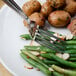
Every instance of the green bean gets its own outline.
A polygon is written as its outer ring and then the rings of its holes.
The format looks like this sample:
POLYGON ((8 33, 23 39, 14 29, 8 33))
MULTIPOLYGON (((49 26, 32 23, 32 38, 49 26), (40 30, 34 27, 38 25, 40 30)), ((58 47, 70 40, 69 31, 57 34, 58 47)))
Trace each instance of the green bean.
POLYGON ((76 62, 72 62, 75 63, 76 65, 76 62))
POLYGON ((76 40, 76 36, 75 37, 74 35, 73 40, 76 40))
POLYGON ((76 58, 76 54, 70 54, 70 58, 76 58))
POLYGON ((76 76, 76 71, 75 71, 64 69, 58 66, 54 65, 50 66, 56 71, 63 74, 70 76, 76 76))
POLYGON ((53 53, 56 53, 56 51, 54 51, 46 47, 42 46, 24 46, 24 48, 26 48, 28 50, 37 51, 41 51, 53 53))
POLYGON ((73 49, 71 50, 75 49, 76 51, 76 45, 67 45, 66 47, 66 51, 67 50, 73 49))
POLYGON ((50 68, 44 63, 42 63, 44 62, 37 57, 31 53, 29 52, 31 51, 27 51, 23 50, 21 52, 25 54, 26 55, 27 55, 33 59, 34 60, 41 64, 47 68, 50 68))
POLYGON ((42 54, 40 55, 50 59, 51 58, 52 58, 58 62, 68 67, 75 68, 76 68, 76 64, 62 59, 63 58, 60 58, 57 56, 53 54, 42 54))
POLYGON ((43 62, 47 64, 49 64, 52 65, 50 64, 60 65, 58 62, 51 60, 44 59, 43 62))
POLYGON ((76 61, 76 58, 70 58, 67 60, 72 61, 76 61))
POLYGON ((64 76, 64 75, 59 73, 55 71, 54 73, 53 71, 53 76, 64 76))
POLYGON ((51 72, 45 67, 39 63, 30 58, 26 58, 28 57, 24 54, 22 53, 20 53, 21 57, 33 66, 39 69, 48 76, 51 76, 51 72))
POLYGON ((71 54, 76 54, 76 50, 68 50, 63 52, 71 54))
POLYGON ((19 36, 22 37, 20 38, 27 40, 32 40, 32 38, 30 34, 24 34, 19 36))
POLYGON ((67 45, 76 45, 76 41, 74 40, 68 40, 70 41, 65 41, 67 45))
POLYGON ((41 54, 39 55, 47 59, 54 60, 52 57, 48 57, 49 55, 49 53, 45 53, 47 54, 41 54))

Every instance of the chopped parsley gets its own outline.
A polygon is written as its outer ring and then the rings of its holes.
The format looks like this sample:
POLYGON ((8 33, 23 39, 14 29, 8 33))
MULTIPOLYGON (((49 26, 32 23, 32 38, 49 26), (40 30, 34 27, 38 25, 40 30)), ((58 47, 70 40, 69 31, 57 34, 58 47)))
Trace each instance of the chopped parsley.
POLYGON ((66 19, 67 21, 69 18, 69 16, 67 16, 66 19))
POLYGON ((58 20, 58 21, 62 21, 59 17, 58 20))

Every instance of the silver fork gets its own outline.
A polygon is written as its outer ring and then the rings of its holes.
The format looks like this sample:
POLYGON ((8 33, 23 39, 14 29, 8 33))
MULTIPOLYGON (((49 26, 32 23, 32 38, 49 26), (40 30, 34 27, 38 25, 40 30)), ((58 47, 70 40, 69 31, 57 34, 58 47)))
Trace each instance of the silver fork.
POLYGON ((36 28, 36 26, 35 22, 30 20, 29 18, 18 5, 14 0, 3 0, 6 4, 19 14, 24 20, 26 20, 29 26, 28 27, 29 31, 32 36, 33 37, 35 33, 34 31, 33 33, 33 28, 36 28))
POLYGON ((59 38, 55 36, 51 33, 48 31, 43 30, 39 28, 39 26, 34 23, 36 22, 31 21, 27 16, 17 4, 14 0, 3 0, 4 2, 14 10, 20 15, 21 15, 23 19, 25 19, 28 23, 29 24, 28 28, 30 32, 30 33, 34 40, 43 46, 47 47, 51 49, 59 52, 63 52, 64 49, 65 51, 65 45, 64 47, 65 42, 59 38), (58 41, 56 41, 52 40, 55 39, 58 41), (54 39, 52 39, 52 38, 53 38, 54 39))

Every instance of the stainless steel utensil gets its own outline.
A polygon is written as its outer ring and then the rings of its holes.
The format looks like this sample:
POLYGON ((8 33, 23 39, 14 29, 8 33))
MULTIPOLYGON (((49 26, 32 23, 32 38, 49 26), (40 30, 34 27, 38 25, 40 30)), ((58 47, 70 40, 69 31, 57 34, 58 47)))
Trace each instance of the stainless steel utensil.
POLYGON ((12 9, 15 10, 18 14, 22 16, 23 19, 25 19, 28 23, 29 26, 28 26, 28 28, 31 35, 35 41, 42 45, 51 49, 59 52, 60 51, 60 52, 63 51, 65 49, 64 44, 66 43, 62 40, 59 38, 55 36, 53 34, 48 32, 48 31, 46 31, 39 28, 39 26, 35 24, 35 22, 32 21, 27 16, 17 4, 14 0, 3 0, 8 6, 10 6, 12 9), (58 41, 55 41, 53 39, 59 40, 58 41), (59 42, 58 42, 59 41, 59 42))

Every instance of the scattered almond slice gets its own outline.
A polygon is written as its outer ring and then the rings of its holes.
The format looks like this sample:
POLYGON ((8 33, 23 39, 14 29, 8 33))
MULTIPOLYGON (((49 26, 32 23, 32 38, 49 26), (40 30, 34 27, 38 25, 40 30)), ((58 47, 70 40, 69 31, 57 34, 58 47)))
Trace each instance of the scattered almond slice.
MULTIPOLYGON (((60 35, 57 33, 52 34, 57 37, 60 35)), ((53 37, 49 37, 53 40, 56 41, 57 39, 53 37)))
POLYGON ((36 70, 39 71, 41 70, 37 68, 36 70))
POLYGON ((57 37, 60 35, 57 33, 52 34, 57 37))
POLYGON ((42 51, 39 53, 43 54, 47 52, 42 51))
POLYGON ((26 63, 26 65, 24 67, 28 69, 33 69, 33 68, 30 64, 26 63))
POLYGON ((62 57, 65 61, 66 60, 71 56, 67 53, 64 53, 62 57))
POLYGON ((50 43, 55 43, 52 41, 50 41, 50 43))
POLYGON ((66 39, 67 40, 69 40, 73 38, 73 35, 71 34, 67 34, 66 39))
POLYGON ((57 56, 61 58, 63 58, 63 55, 60 53, 56 53, 56 57, 57 56))
POLYGON ((67 37, 63 36, 59 36, 61 35, 57 36, 62 39, 65 39, 67 37))
POLYGON ((53 72, 54 70, 51 68, 49 68, 49 71, 53 72))
POLYGON ((33 55, 38 56, 40 55, 40 53, 36 51, 30 51, 33 55))
POLYGON ((39 56, 39 59, 44 60, 42 59, 46 59, 41 56, 39 56))

